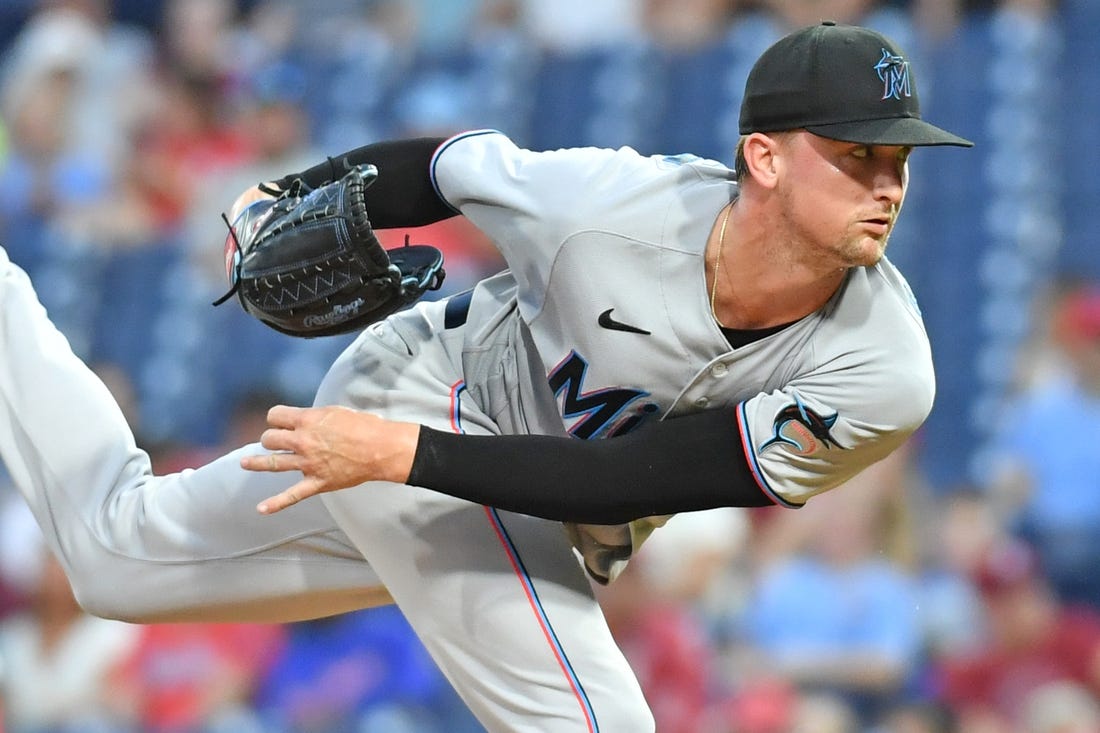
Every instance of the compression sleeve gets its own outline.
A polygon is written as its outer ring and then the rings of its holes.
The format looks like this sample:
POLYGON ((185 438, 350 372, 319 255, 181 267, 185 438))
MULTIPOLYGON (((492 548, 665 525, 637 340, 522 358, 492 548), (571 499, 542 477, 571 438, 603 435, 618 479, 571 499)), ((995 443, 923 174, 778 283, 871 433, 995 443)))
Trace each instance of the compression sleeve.
POLYGON ((775 504, 758 485, 749 468, 733 411, 714 410, 654 423, 620 437, 592 441, 550 436, 481 436, 457 435, 422 427, 408 483, 488 506, 554 520, 593 524, 619 524, 644 517, 728 506, 757 507, 775 504))
POLYGON ((366 189, 366 206, 373 228, 380 229, 423 226, 454 216, 458 213, 441 199, 435 189, 430 172, 432 159, 436 151, 448 138, 428 137, 372 143, 330 158, 302 172, 285 176, 276 182, 283 190, 296 178, 300 178, 313 189, 337 179, 353 166, 371 163, 378 169, 378 176, 374 183, 366 189))

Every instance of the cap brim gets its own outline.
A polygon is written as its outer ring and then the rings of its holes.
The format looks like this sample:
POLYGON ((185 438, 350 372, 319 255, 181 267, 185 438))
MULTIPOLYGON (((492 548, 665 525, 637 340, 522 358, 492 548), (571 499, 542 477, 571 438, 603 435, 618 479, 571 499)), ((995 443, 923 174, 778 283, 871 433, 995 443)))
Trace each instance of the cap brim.
POLYGON ((917 118, 911 117, 899 117, 807 126, 804 129, 823 137, 846 142, 881 145, 914 146, 951 146, 972 147, 974 143, 917 118))

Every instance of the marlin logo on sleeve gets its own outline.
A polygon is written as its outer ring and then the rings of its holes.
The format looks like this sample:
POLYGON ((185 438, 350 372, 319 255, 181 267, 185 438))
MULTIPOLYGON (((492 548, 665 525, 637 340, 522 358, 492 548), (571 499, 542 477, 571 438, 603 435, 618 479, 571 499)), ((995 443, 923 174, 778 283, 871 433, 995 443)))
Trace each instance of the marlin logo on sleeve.
POLYGON ((882 48, 882 56, 873 68, 884 85, 883 100, 892 98, 900 100, 903 96, 907 98, 912 96, 909 68, 909 63, 902 56, 893 54, 882 48))
POLYGON ((762 452, 775 446, 785 446, 798 455, 809 455, 817 451, 820 446, 843 448, 830 433, 838 418, 838 412, 828 416, 823 416, 814 410, 807 407, 796 397, 794 402, 782 408, 776 415, 773 421, 773 436, 763 443, 758 452, 762 452))

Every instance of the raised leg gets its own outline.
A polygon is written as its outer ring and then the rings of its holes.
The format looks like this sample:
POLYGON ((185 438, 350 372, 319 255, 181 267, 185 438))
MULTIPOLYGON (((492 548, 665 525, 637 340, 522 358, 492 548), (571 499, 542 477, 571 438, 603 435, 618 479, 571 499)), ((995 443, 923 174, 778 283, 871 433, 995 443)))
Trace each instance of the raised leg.
POLYGON ((309 502, 272 518, 257 515, 254 504, 291 480, 290 476, 248 473, 239 468, 237 452, 196 470, 156 477, 106 386, 75 356, 64 336, 51 324, 27 277, 0 249, 0 457, 32 510, 52 550, 62 560, 81 605, 98 615, 140 622, 175 620, 286 621, 322 616, 389 601, 374 572, 338 528, 320 502, 309 502))

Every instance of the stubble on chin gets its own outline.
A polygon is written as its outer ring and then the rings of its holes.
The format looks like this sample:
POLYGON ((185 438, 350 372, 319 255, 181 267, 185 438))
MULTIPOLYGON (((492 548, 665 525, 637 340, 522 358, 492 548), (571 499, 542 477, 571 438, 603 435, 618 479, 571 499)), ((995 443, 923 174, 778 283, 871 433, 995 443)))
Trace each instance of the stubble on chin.
POLYGON ((864 237, 858 240, 847 240, 834 249, 834 255, 838 266, 843 269, 858 267, 874 266, 881 260, 885 247, 885 242, 864 237))

